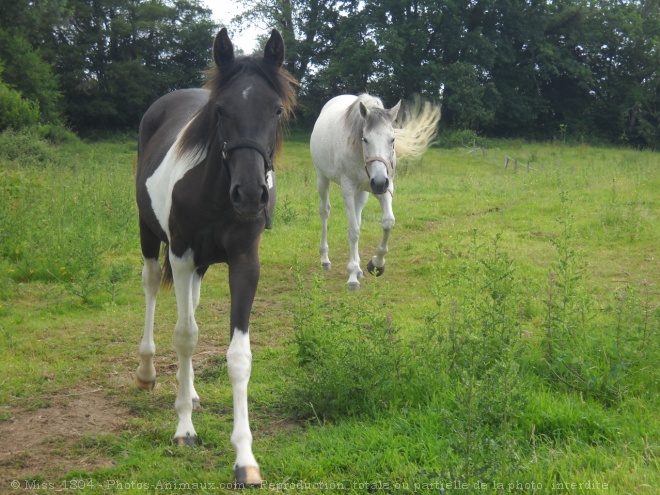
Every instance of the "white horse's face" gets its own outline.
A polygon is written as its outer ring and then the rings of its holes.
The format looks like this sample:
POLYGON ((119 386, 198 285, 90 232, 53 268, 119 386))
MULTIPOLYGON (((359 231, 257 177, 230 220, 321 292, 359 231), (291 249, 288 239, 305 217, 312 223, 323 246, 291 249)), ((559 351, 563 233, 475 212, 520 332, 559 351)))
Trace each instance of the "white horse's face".
POLYGON ((396 164, 395 146, 395 135, 393 125, 400 107, 400 102, 390 110, 369 110, 361 103, 360 112, 365 121, 365 125, 363 129, 362 146, 366 172, 370 180, 370 186, 374 194, 384 194, 390 186, 396 164))

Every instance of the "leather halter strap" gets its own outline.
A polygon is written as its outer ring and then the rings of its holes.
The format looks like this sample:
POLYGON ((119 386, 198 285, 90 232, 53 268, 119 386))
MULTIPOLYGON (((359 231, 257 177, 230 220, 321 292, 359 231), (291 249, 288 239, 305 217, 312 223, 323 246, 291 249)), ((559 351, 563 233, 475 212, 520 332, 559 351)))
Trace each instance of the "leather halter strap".
POLYGON ((394 167, 391 162, 391 161, 385 158, 377 156, 372 156, 364 159, 365 165, 365 170, 369 179, 371 179, 368 169, 369 164, 375 161, 379 161, 385 164, 387 170, 388 178, 393 179, 394 171, 394 167))
POLYGON ((260 143, 258 141, 246 138, 240 138, 235 140, 227 142, 222 141, 222 148, 223 160, 227 161, 227 157, 230 152, 236 149, 243 148, 249 148, 257 151, 264 157, 266 164, 266 172, 271 171, 274 169, 273 161, 274 149, 268 150, 260 143))

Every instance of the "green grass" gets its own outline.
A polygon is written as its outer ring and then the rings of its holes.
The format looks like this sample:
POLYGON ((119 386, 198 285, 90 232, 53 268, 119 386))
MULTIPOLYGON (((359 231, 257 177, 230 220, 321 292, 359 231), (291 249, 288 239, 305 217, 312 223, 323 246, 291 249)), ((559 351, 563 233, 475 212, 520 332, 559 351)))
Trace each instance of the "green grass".
MULTIPOLYGON (((345 291, 348 245, 342 200, 337 187, 332 188, 329 239, 333 270, 324 274, 318 261, 319 221, 314 173, 305 139, 297 135, 286 143, 278 170, 278 201, 273 230, 263 233, 262 275, 251 322, 254 362, 249 396, 255 453, 270 490, 292 493, 655 493, 659 487, 658 329, 660 155, 650 152, 541 143, 498 142, 486 152, 468 153, 466 149, 432 149, 420 162, 399 165, 393 209, 397 217, 383 278, 366 277, 359 292, 345 291), (520 161, 504 169, 504 153, 520 161)), ((222 493, 232 474, 232 404, 224 354, 229 341, 227 267, 217 266, 206 275, 197 321, 200 327, 195 383, 204 407, 193 415, 201 444, 192 450, 173 447, 176 358, 171 345, 176 309, 171 291, 160 294, 156 322, 158 387, 149 395, 135 390, 131 384, 143 322, 137 215, 133 197, 134 140, 87 144, 75 142, 57 146, 15 135, 2 135, 5 154, 0 154, 0 427, 31 413, 45 415, 71 397, 97 396, 125 420, 120 432, 95 431, 70 439, 53 436, 47 449, 2 461, 2 491, 11 491, 10 480, 34 480, 72 491, 72 480, 86 479, 85 493, 165 493, 189 484, 200 493, 222 493), (59 455, 72 449, 74 463, 58 469, 59 455)), ((360 245, 362 260, 370 258, 380 237, 378 203, 371 198, 365 209, 360 245)))

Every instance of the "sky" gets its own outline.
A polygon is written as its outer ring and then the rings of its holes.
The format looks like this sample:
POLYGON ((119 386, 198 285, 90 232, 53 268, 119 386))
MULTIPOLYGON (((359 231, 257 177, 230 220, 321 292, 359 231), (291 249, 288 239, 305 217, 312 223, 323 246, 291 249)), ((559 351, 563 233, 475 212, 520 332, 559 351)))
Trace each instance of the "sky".
POLYGON ((228 28, 231 40, 235 46, 240 48, 247 54, 251 54, 257 45, 257 39, 258 31, 252 27, 244 30, 240 33, 231 23, 232 18, 241 13, 244 9, 233 0, 203 0, 203 4, 213 11, 213 19, 224 25, 228 28))

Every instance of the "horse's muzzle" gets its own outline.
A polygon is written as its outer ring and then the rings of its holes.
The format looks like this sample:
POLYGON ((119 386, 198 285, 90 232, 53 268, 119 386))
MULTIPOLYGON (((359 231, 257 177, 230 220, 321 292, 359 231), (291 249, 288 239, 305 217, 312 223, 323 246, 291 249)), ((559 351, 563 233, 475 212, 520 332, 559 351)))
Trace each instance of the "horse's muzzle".
POLYGON ((251 219, 256 217, 267 207, 270 197, 267 185, 249 187, 236 184, 230 188, 230 198, 233 208, 240 218, 251 219))
POLYGON ((370 186, 373 193, 377 195, 387 192, 389 185, 389 179, 386 177, 380 180, 373 178, 370 181, 370 186))

